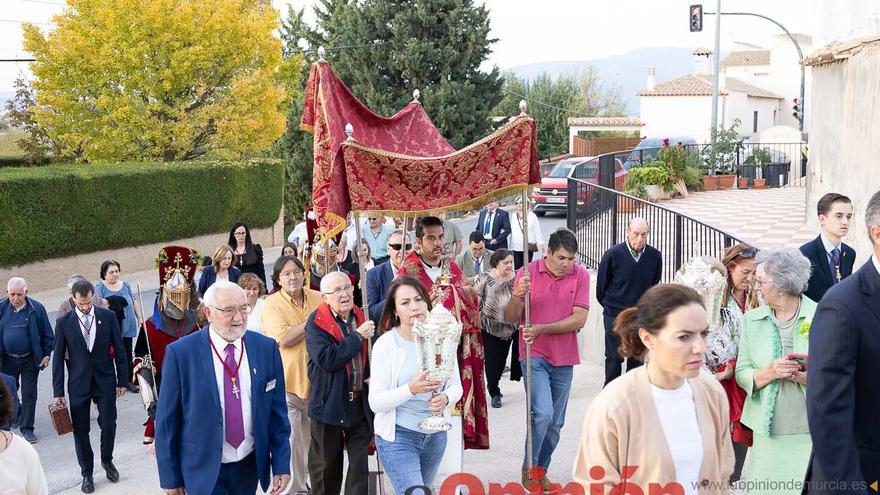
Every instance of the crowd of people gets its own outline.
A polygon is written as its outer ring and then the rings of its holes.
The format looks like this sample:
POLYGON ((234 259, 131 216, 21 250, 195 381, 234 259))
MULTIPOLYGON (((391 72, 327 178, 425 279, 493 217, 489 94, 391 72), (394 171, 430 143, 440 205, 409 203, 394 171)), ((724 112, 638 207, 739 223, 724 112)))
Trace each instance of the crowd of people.
MULTIPOLYGON (((33 446, 38 373, 51 366, 54 403, 69 408, 84 493, 94 492, 94 457, 89 438, 91 404, 97 405, 101 466, 111 483, 121 478, 113 462, 118 396, 144 391, 145 443, 154 445, 161 487, 167 494, 236 493, 307 494, 368 493, 370 454, 376 451, 395 493, 433 484, 441 463, 455 446, 489 449, 489 407, 503 408, 500 380, 506 371, 529 392, 531 444, 524 442, 521 478, 526 489, 552 490, 548 472, 565 422, 575 365, 579 364, 578 332, 585 326, 590 308, 590 273, 576 261, 579 247, 575 234, 563 228, 544 238, 536 217, 517 200, 511 214, 492 201, 479 215, 475 229, 466 237, 446 218, 424 216, 412 225, 371 215, 362 226, 360 246, 350 227, 338 240, 311 245, 303 227, 295 229, 266 279, 264 252, 243 221, 231 225, 228 243, 215 248, 210 259, 189 248, 169 245, 158 254, 159 289, 150 318, 114 259, 101 264, 96 285, 80 275, 72 276, 53 331, 45 307, 29 296, 25 279, 12 277, 0 306, 0 426, 21 432, 0 431, 0 476, 14 494, 48 494, 42 467, 33 446), (451 380, 432 381, 420 362, 414 327, 442 306, 463 326, 451 380), (420 428, 423 419, 438 415, 450 419, 452 411, 461 416, 461 442, 451 442, 448 432, 420 428)), ((701 258, 681 268, 676 283, 662 285, 663 254, 650 244, 650 225, 643 217, 630 220, 624 242, 607 249, 598 266, 595 297, 602 308, 605 350, 605 387, 587 408, 572 477, 585 487, 651 486, 678 483, 685 494, 726 492, 734 481, 745 480, 747 493, 864 493, 880 473, 880 436, 876 416, 880 351, 880 191, 869 202, 864 216, 873 251, 869 261, 853 274, 856 252, 841 241, 849 232, 854 207, 846 195, 828 194, 816 205, 821 235, 800 248, 764 250, 743 243, 727 248, 719 259, 701 258)))

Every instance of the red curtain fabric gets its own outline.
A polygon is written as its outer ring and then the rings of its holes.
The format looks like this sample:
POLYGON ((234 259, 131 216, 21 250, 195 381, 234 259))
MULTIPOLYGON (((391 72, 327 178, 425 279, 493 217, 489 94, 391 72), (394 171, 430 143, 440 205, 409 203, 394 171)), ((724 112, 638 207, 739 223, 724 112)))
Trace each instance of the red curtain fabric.
POLYGON ((374 113, 355 97, 325 61, 312 64, 306 88, 304 111, 299 127, 314 133, 313 206, 325 238, 344 229, 346 216, 351 210, 393 213, 440 211, 466 207, 492 197, 511 193, 540 182, 535 125, 533 120, 526 117, 516 118, 495 133, 458 152, 444 139, 419 103, 414 101, 392 117, 383 117, 374 113), (354 128, 353 141, 346 143, 345 126, 350 123, 354 128))

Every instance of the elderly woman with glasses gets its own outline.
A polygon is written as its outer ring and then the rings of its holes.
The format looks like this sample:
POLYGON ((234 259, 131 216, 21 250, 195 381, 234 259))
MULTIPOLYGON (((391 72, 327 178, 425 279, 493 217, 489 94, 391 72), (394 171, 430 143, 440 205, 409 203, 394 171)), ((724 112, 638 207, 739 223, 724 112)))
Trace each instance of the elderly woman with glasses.
POLYGON ((755 286, 764 305, 746 312, 742 324, 735 375, 737 383, 746 391, 747 396, 740 421, 754 431, 752 450, 747 471, 750 480, 762 482, 749 493, 800 493, 799 483, 804 479, 811 448, 811 442, 807 420, 806 403, 807 358, 809 326, 817 305, 804 295, 810 276, 810 262, 796 247, 759 252, 755 258, 756 268, 755 286))

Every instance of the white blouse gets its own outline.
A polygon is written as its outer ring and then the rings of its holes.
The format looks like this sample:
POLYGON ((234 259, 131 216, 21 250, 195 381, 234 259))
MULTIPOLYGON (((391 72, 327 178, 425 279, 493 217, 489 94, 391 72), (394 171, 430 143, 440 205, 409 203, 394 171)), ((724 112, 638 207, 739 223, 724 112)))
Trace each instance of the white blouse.
POLYGON ((0 435, 6 435, 10 440, 5 450, 0 453, 0 493, 7 495, 48 495, 49 491, 43 469, 38 455, 33 446, 19 436, 7 432, 0 435))
MULTIPOLYGON (((516 212, 512 212, 510 220, 511 222, 511 233, 509 239, 509 249, 516 251, 524 251, 523 242, 522 219, 518 216, 516 212)), ((528 216, 528 242, 537 244, 539 252, 543 252, 544 241, 537 215, 533 212, 529 211, 528 216)))
POLYGON ((674 390, 667 390, 651 385, 652 396, 675 468, 677 482, 683 486, 686 495, 696 495, 703 455, 703 444, 696 411, 696 406, 693 396, 693 392, 688 380, 684 380, 682 386, 674 390))

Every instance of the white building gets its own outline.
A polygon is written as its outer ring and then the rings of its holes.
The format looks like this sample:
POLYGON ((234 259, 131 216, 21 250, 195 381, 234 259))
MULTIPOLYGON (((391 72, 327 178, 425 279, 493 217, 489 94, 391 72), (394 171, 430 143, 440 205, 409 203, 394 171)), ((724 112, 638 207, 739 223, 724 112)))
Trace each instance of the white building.
MULTIPOLYGON (((699 143, 710 142, 712 79, 708 70, 708 50, 698 48, 695 52, 697 72, 655 85, 653 68, 649 68, 645 89, 639 93, 641 113, 640 120, 644 123, 643 136, 651 138, 678 137, 692 137, 699 143)), ((779 94, 728 74, 722 69, 719 78, 719 99, 718 124, 728 129, 737 118, 742 122, 738 133, 756 140, 761 132, 779 124, 784 107, 783 96, 779 94)))

